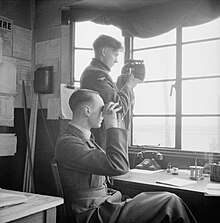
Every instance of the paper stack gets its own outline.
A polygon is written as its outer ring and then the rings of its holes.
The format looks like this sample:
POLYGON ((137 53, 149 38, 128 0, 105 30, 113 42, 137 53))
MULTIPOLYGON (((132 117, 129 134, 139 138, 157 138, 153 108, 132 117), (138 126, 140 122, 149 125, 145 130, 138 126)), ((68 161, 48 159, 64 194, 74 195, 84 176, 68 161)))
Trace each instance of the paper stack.
POLYGON ((206 196, 220 196, 220 183, 216 183, 213 182, 209 183, 208 183, 206 188, 205 195, 206 196))

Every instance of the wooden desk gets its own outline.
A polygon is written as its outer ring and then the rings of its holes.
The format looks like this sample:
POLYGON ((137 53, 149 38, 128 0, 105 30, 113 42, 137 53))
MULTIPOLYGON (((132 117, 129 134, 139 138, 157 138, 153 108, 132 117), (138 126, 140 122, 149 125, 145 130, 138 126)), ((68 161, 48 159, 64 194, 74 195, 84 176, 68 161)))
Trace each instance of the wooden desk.
POLYGON ((173 175, 170 173, 166 173, 165 170, 159 170, 159 172, 155 171, 156 172, 135 169, 131 169, 127 174, 115 177, 114 176, 114 181, 131 182, 137 183, 140 184, 147 184, 147 185, 156 187, 161 188, 172 188, 177 189, 177 187, 169 185, 161 184, 156 183, 157 180, 165 180, 173 178, 178 178, 188 180, 194 184, 190 184, 179 187, 178 186, 178 190, 181 190, 190 191, 202 193, 204 194, 207 185, 210 181, 209 177, 204 177, 204 179, 203 180, 193 181, 195 180, 190 180, 189 175, 189 170, 178 170, 179 174, 177 175, 173 175))
POLYGON ((23 194, 27 196, 28 200, 24 203, 6 207, 0 209, 0 223, 10 222, 23 223, 33 222, 36 223, 55 223, 56 221, 56 206, 63 204, 63 198, 42 195, 36 194, 26 193, 7 190, 0 189, 2 191, 8 193, 23 194))
POLYGON ((142 192, 153 191, 166 191, 174 193, 181 197, 189 207, 199 223, 205 223, 210 222, 214 215, 215 222, 220 222, 220 214, 219 210, 220 204, 220 197, 205 196, 204 193, 207 185, 210 181, 209 177, 206 177, 202 180, 198 181, 194 184, 190 184, 183 186, 179 187, 161 184, 156 183, 157 180, 164 180, 176 177, 189 180, 189 171, 179 171, 179 175, 174 175, 166 173, 165 170, 161 172, 156 172, 151 174, 147 174, 142 171, 139 172, 131 170, 127 174, 119 176, 113 178, 114 180, 114 184, 113 188, 122 192, 122 194, 126 194, 132 197, 142 192))

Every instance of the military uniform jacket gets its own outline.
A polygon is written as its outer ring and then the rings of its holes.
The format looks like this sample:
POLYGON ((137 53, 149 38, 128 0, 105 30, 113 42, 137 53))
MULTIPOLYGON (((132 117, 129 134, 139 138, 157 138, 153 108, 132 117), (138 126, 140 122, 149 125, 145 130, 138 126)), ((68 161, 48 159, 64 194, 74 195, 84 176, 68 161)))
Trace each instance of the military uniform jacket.
MULTIPOLYGON (((134 99, 133 93, 131 89, 126 85, 121 89, 119 90, 109 74, 110 70, 109 67, 99 60, 95 58, 93 58, 93 59, 88 67, 86 67, 81 76, 80 83, 80 88, 82 88, 94 90, 100 93, 100 95, 105 103, 112 102, 118 102, 122 107, 122 109, 120 115, 122 118, 126 115, 134 99)), ((93 129, 92 131, 95 137, 96 141, 101 147, 105 149, 106 145, 105 146, 106 140, 106 134, 104 125, 104 121, 100 129, 93 129)), ((125 122, 124 125, 125 127, 125 122)))
MULTIPOLYGON (((106 184, 106 176, 114 176, 123 174, 127 172, 129 168, 127 145, 127 130, 116 128, 111 128, 107 130, 107 144, 106 151, 103 150, 91 140, 86 140, 84 134, 70 123, 69 123, 64 132, 58 138, 56 145, 56 149, 55 158, 58 164, 60 176, 64 193, 67 210, 68 213, 72 212, 76 216, 84 220, 80 222, 88 222, 84 219, 89 219, 92 213, 107 199, 111 199, 111 195, 108 192, 106 184)), ((109 211, 115 212, 111 208, 109 211)), ((112 216, 111 212, 110 216, 112 216)))

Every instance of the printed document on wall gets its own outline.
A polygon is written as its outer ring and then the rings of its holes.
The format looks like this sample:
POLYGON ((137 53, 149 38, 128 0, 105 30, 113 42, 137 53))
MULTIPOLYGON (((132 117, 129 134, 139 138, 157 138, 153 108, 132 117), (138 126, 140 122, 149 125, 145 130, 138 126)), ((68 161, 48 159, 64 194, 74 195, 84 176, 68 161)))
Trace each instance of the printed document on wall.
POLYGON ((31 60, 32 39, 32 34, 31 30, 27 29, 17 26, 14 25, 13 28, 13 56, 20 58, 27 59, 27 60, 31 60))
POLYGON ((14 96, 10 96, 0 95, 0 126, 6 126, 13 127, 14 125, 14 96))
POLYGON ((31 79, 31 62, 19 59, 16 60, 17 74, 17 83, 21 85, 23 80, 25 81, 25 84, 29 84, 30 85, 32 80, 31 79))
POLYGON ((2 38, 3 42, 3 55, 8 56, 12 56, 12 49, 13 39, 12 35, 13 27, 13 20, 10 19, 5 17, 0 16, 0 37, 2 38))
POLYGON ((61 47, 60 40, 59 38, 57 39, 49 40, 41 42, 37 42, 35 45, 35 64, 44 64, 45 60, 58 58, 59 60, 60 58, 60 51, 61 47))
POLYGON ((11 133, 1 133, 0 136, 0 156, 10 156, 15 154, 16 153, 17 141, 17 136, 16 138, 15 134, 11 133))
POLYGON ((4 63, 0 64, 0 93, 12 94, 16 94, 16 77, 17 69, 15 61, 7 57, 3 57, 3 62, 4 63))

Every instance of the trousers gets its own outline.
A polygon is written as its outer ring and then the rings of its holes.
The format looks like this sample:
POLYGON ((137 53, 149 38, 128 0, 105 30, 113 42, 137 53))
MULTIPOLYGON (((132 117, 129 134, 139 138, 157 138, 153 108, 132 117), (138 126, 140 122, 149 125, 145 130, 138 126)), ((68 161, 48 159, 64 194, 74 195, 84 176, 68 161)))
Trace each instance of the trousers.
POLYGON ((92 211, 88 212, 88 214, 84 215, 85 213, 80 217, 79 217, 77 222, 82 223, 86 222, 87 223, 195 223, 197 222, 190 210, 183 200, 176 195, 172 193, 166 192, 142 192, 133 198, 123 202, 115 200, 108 199, 97 208, 92 211))

